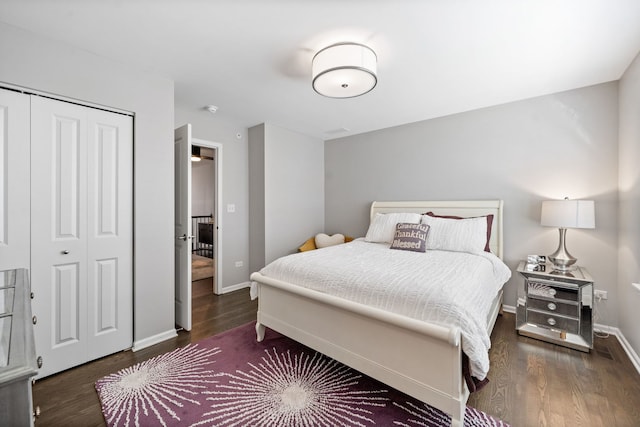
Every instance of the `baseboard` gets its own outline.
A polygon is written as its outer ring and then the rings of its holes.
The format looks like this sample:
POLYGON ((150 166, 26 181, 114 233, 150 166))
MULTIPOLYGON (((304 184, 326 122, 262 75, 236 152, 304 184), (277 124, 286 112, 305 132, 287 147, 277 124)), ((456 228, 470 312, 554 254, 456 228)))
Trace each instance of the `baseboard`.
POLYGON ((175 329, 169 330, 156 335, 139 340, 134 342, 131 350, 134 352, 146 348, 177 336, 177 333, 175 329))
POLYGON ((223 287, 221 291, 223 295, 224 294, 229 293, 234 291, 250 287, 250 282, 248 281, 229 286, 227 286, 223 287))
MULTIPOLYGON (((605 333, 616 337, 635 368, 640 374, 640 357, 635 351, 619 329, 619 328, 609 326, 595 323, 594 326, 594 332, 605 333)), ((515 306, 503 305, 503 312, 515 313, 515 306)))
POLYGON ((594 330, 601 333, 607 333, 616 337, 635 368, 640 374, 640 358, 639 356, 627 340, 622 332, 617 328, 599 324, 594 324, 594 330))
POLYGON ((502 307, 502 311, 510 313, 515 314, 516 310, 515 311, 515 306, 512 306, 503 304, 502 307))

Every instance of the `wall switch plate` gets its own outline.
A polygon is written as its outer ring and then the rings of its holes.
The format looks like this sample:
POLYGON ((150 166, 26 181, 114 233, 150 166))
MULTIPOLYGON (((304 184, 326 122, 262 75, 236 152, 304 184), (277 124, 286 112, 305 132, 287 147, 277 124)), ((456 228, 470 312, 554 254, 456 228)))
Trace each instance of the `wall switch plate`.
POLYGON ((631 284, 633 288, 636 288, 634 289, 640 292, 640 283, 634 283, 632 282, 631 284))
POLYGON ((227 207, 227 212, 230 213, 235 213, 236 208, 235 204, 228 204, 227 207))
POLYGON ((608 298, 608 296, 607 291, 599 290, 595 290, 594 292, 594 296, 596 299, 597 300, 607 300, 608 298))
POLYGON ((243 267, 243 261, 236 261, 235 263, 235 267, 243 267))

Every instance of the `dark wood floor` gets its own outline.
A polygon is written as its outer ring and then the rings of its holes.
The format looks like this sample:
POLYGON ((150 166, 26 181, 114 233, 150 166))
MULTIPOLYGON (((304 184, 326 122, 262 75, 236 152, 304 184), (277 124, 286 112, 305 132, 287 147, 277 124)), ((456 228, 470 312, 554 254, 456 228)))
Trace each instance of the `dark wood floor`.
MULTIPOLYGON (((510 423, 513 427, 528 426, 548 426, 552 427, 573 426, 640 426, 640 377, 615 337, 605 339, 597 338, 594 351, 584 353, 516 335, 514 315, 507 313, 498 318, 492 337, 490 384, 470 397, 468 404, 510 423)), ((146 359, 209 336, 255 320, 257 305, 255 301, 250 301, 247 289, 220 296, 211 295, 211 279, 194 282, 193 327, 190 333, 181 331, 176 338, 137 352, 125 351, 81 366, 36 382, 33 388, 35 404, 40 406, 42 414, 36 422, 37 426, 103 426, 104 422, 94 384, 99 378, 146 359)))
POLYGON ((192 328, 191 332, 179 331, 177 337, 136 352, 124 351, 37 381, 33 388, 34 406, 40 406, 41 414, 36 421, 36 426, 80 426, 85 427, 105 425, 94 384, 98 379, 139 362, 188 344, 250 322, 256 319, 257 301, 250 301, 248 288, 220 296, 212 294, 212 278, 193 282, 192 295, 192 328))
POLYGON ((515 331, 515 315, 506 313, 498 319, 492 335, 492 347, 490 351, 491 366, 489 376, 491 382, 483 389, 471 395, 468 405, 484 411, 516 426, 548 426, 552 427, 575 426, 623 426, 640 427, 640 376, 624 351, 616 337, 595 338, 594 348, 589 354, 530 338, 519 336, 515 331))

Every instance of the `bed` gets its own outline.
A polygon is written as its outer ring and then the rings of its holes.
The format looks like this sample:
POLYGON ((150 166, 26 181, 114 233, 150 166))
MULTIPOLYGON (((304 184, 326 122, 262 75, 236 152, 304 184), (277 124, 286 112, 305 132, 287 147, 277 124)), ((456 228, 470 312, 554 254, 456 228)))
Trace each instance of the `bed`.
MULTIPOLYGON (((463 332, 460 326, 426 321, 310 288, 270 275, 269 266, 251 275, 253 293, 258 299, 256 331, 258 341, 263 340, 266 326, 451 415, 453 426, 462 426, 469 390, 461 368, 463 357, 463 332)), ((372 202, 370 213, 371 221, 379 214, 432 212, 436 215, 453 216, 467 218, 493 215, 490 239, 487 244, 493 258, 502 258, 503 201, 497 200, 483 201, 372 202)), ((482 322, 489 336, 502 305, 502 284, 508 280, 508 275, 489 300, 482 322)))

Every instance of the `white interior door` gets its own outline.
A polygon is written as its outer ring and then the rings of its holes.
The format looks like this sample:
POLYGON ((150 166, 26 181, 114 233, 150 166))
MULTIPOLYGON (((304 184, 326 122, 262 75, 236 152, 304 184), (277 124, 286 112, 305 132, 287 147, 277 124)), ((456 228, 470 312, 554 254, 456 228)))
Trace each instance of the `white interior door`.
POLYGON ((34 327, 37 353, 44 359, 39 378, 132 346, 133 281, 132 266, 132 173, 132 118, 59 101, 33 96, 31 102, 31 283, 34 294, 31 308, 38 321, 34 327))
POLYGON ((29 170, 29 151, 30 137, 29 96, 17 92, 0 89, 0 270, 29 267, 30 228, 29 170))
POLYGON ((189 332, 192 326, 191 309, 191 241, 192 237, 191 210, 191 125, 187 124, 175 130, 174 160, 175 164, 175 235, 175 312, 176 324, 189 332))

